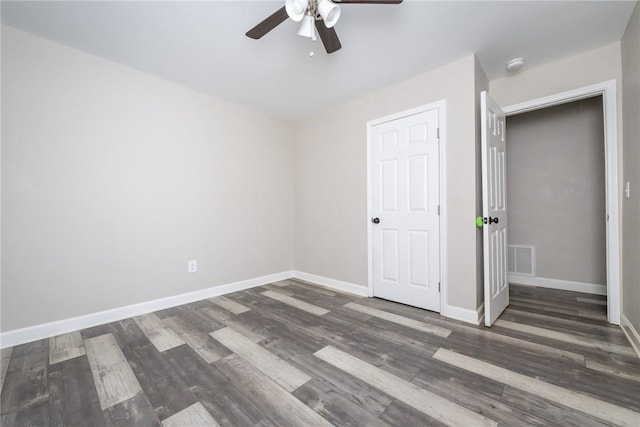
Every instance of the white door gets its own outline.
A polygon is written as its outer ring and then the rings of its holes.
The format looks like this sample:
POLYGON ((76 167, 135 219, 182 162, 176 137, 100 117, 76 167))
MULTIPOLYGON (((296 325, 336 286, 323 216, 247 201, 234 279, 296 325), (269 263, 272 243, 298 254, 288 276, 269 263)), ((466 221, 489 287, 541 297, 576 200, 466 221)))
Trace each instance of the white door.
POLYGON ((438 108, 372 126, 371 131, 371 166, 372 212, 373 292, 375 296, 435 311, 440 311, 440 294, 439 289, 440 273, 439 186, 439 121, 438 108))
POLYGON ((507 211, 506 188, 506 131, 505 114, 484 90, 481 94, 482 146, 482 178, 484 227, 483 225, 484 267, 484 293, 485 325, 490 327, 509 304, 509 289, 507 275, 507 211))

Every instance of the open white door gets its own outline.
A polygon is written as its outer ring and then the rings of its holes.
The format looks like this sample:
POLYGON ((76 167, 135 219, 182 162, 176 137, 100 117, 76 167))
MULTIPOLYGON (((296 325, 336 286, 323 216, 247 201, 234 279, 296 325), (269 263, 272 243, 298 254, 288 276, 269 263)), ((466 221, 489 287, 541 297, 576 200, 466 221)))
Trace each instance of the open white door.
POLYGON ((485 325, 490 327, 509 304, 509 289, 507 275, 507 212, 506 189, 506 158, 505 115, 501 108, 483 91, 481 95, 482 143, 482 180, 483 202, 484 290, 485 325))

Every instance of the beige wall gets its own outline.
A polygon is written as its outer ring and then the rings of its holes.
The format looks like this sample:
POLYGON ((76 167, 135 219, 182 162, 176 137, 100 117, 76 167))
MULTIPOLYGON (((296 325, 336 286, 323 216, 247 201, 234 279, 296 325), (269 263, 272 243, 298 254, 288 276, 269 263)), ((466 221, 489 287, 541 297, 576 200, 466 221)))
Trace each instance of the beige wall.
POLYGON ((295 134, 294 160, 295 204, 295 268, 305 272, 360 285, 367 286, 367 195, 366 129, 367 121, 440 100, 447 100, 446 153, 448 207, 446 211, 449 267, 445 273, 448 281, 448 304, 472 310, 477 308, 476 269, 476 232, 474 222, 476 211, 475 105, 474 100, 475 56, 470 55, 445 66, 372 93, 368 96, 329 110, 297 124, 295 134))
POLYGON ((623 198, 623 288, 622 292, 623 302, 623 313, 635 327, 636 331, 640 331, 640 119, 640 5, 637 4, 623 37, 621 45, 622 55, 622 76, 624 133, 623 134, 624 167, 623 182, 629 181, 631 188, 631 198, 627 199, 623 198))
POLYGON ((2 331, 48 322, 293 269, 293 210, 292 137, 290 125, 235 105, 222 102, 165 81, 3 25, 2 30, 2 318, 2 331), (188 275, 186 265, 188 259, 198 259, 199 272, 188 275))
POLYGON ((616 42, 599 48, 531 69, 525 68, 521 73, 490 81, 490 92, 493 99, 501 106, 506 106, 570 90, 613 79, 618 79, 618 90, 620 90, 621 68, 620 43, 616 42))
POLYGON ((539 277, 606 285, 606 233, 604 136, 602 96, 587 99, 507 117, 508 140, 507 161, 507 199, 509 203, 509 243, 531 245, 536 249, 536 275, 539 277))

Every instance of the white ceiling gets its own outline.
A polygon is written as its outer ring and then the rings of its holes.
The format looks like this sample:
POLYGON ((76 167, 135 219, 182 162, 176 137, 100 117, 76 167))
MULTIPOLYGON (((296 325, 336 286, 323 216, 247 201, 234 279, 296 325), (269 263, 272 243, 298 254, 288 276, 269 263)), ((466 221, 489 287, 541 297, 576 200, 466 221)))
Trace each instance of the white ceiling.
POLYGON ((400 5, 343 5, 342 16, 335 27, 344 48, 327 56, 320 41, 314 42, 296 35, 297 25, 288 20, 260 40, 248 39, 244 33, 284 4, 284 0, 168 2, 164 1, 11 2, 2 0, 2 22, 212 95, 287 119, 298 119, 475 52, 490 80, 505 75, 505 63, 513 57, 524 56, 528 68, 620 40, 636 1, 497 1, 406 1, 400 5))

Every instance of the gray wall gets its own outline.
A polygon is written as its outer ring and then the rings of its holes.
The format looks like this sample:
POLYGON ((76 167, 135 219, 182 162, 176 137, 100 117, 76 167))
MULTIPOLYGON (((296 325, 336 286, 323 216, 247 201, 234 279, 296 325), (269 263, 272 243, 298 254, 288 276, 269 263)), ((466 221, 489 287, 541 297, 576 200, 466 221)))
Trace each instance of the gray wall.
POLYGON ((446 149, 447 187, 447 208, 446 214, 448 243, 446 248, 449 264, 446 274, 448 286, 448 304, 474 311, 478 305, 476 275, 476 232, 474 221, 476 210, 476 163, 475 152, 476 130, 476 111, 474 99, 476 59, 473 54, 442 67, 374 92, 367 96, 328 110, 296 125, 295 164, 295 263, 297 270, 364 286, 367 286, 367 148, 366 127, 367 121, 443 99, 447 101, 446 149))
POLYGON ((507 117, 508 142, 507 155, 507 195, 509 202, 509 243, 532 245, 536 251, 536 276, 546 278, 606 285, 606 250, 604 136, 602 97, 588 99, 507 117))
POLYGON ((225 103, 152 76, 3 25, 2 30, 2 244, 1 331, 6 331, 285 271, 293 268, 293 219, 292 132, 290 124, 229 103, 225 103), (188 259, 198 259, 199 272, 187 274, 188 259))
POLYGON ((623 313, 633 325, 636 331, 640 331, 640 7, 637 3, 622 40, 622 85, 624 130, 623 134, 624 166, 623 182, 629 181, 631 185, 631 198, 627 199, 623 198, 623 287, 622 291, 623 305, 623 313))

